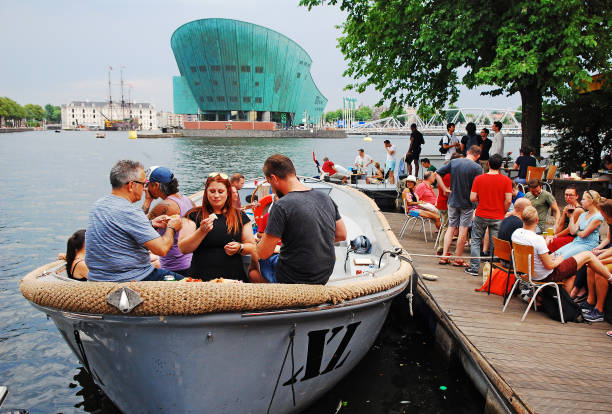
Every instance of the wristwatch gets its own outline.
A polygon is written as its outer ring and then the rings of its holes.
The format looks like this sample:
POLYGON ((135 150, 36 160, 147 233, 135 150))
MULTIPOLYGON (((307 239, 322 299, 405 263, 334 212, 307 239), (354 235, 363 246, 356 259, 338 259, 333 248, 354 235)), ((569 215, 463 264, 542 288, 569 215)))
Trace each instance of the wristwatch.
POLYGON ((240 254, 242 254, 243 250, 243 245, 241 242, 240 247, 237 253, 240 254))

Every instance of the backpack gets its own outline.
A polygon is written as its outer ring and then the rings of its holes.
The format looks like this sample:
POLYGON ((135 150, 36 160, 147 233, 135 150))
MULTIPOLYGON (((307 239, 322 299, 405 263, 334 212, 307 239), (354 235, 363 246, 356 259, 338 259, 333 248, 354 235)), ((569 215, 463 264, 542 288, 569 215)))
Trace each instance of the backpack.
MULTIPOLYGON (((579 306, 572 299, 563 287, 559 286, 559 292, 561 296, 561 305, 565 322, 575 322, 579 323, 584 321, 582 313, 579 306)), ((541 297, 542 301, 541 309, 553 319, 561 321, 560 317, 556 291, 553 286, 546 286, 541 291, 539 295, 541 297)))
POLYGON ((439 152, 442 154, 446 154, 448 152, 449 148, 444 148, 443 143, 443 141, 444 137, 442 137, 439 142, 439 152))
POLYGON ((612 323, 612 291, 610 290, 609 289, 606 299, 604 303, 603 314, 604 312, 604 320, 609 323, 612 323))

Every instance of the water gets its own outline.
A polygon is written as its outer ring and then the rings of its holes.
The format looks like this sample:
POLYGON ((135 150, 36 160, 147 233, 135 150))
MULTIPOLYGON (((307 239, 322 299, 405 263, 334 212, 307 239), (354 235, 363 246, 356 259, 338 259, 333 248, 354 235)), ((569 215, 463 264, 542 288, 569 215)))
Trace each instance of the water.
MULTIPOLYGON (((111 167, 118 159, 137 159, 145 165, 164 165, 173 170, 179 181, 181 192, 189 194, 200 189, 205 178, 211 171, 241 172, 248 177, 260 176, 262 163, 269 154, 280 152, 292 157, 299 174, 313 175, 315 170, 311 155, 314 150, 320 162, 325 155, 340 164, 351 166, 358 148, 363 147, 375 160, 384 161, 383 137, 377 136, 371 143, 364 143, 361 137, 334 140, 312 139, 167 139, 129 140, 126 132, 107 133, 107 139, 96 139, 94 132, 45 132, 0 134, 0 171, 2 196, 0 204, 0 385, 8 385, 10 393, 5 406, 28 408, 33 413, 74 412, 113 412, 114 408, 87 379, 77 359, 69 350, 52 323, 23 299, 18 286, 20 278, 33 269, 55 259, 58 252, 64 251, 67 238, 77 229, 86 227, 88 211, 93 202, 110 191, 108 176, 111 167)), ((378 339, 377 344, 351 376, 343 381, 309 412, 334 413, 339 399, 349 402, 339 412, 399 412, 410 410, 437 412, 451 410, 455 404, 473 404, 472 389, 464 378, 438 363, 439 357, 431 349, 431 341, 415 323, 399 331, 392 330, 378 339), (450 389, 439 393, 435 382, 439 377, 450 389), (364 389, 370 384, 371 397, 364 389), (383 386, 387 388, 384 393, 379 390, 383 386)), ((388 137, 397 145, 399 153, 405 153, 410 142, 404 137, 388 137)), ((428 137, 424 155, 436 151, 438 139, 428 137)))

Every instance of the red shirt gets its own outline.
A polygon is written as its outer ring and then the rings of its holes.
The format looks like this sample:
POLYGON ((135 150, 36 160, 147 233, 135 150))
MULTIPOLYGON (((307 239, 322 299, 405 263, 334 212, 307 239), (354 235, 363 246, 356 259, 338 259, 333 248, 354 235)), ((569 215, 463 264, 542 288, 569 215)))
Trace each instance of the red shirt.
POLYGON ((332 175, 335 174, 336 174, 337 171, 333 168, 334 164, 333 162, 329 161, 325 161, 323 164, 322 169, 321 167, 322 171, 332 175))
MULTIPOLYGON (((438 210, 446 210, 448 209, 447 204, 448 196, 446 195, 445 194, 443 190, 439 188, 438 191, 438 196, 436 204, 436 208, 438 208, 438 210)), ((450 189, 451 183, 451 174, 447 174, 443 176, 443 183, 444 183, 446 187, 450 189)))
POLYGON ((476 210, 476 216, 487 219, 503 220, 506 211, 504 203, 505 199, 505 193, 512 193, 512 182, 507 176, 500 174, 487 174, 478 175, 474 181, 471 191, 478 194, 478 204, 476 210))
POLYGON ((424 181, 417 185, 414 191, 420 201, 424 201, 434 205, 436 204, 437 200, 435 193, 431 187, 424 181))

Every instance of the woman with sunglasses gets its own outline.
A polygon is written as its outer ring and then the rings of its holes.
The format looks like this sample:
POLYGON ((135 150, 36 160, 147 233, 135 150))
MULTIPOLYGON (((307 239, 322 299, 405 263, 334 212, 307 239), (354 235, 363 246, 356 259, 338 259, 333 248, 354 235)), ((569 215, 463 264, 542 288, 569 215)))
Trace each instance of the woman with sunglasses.
POLYGON ((179 237, 178 246, 182 253, 193 253, 191 264, 189 272, 191 277, 201 279, 205 281, 220 277, 247 281, 246 275, 241 255, 251 255, 255 249, 252 229, 250 225, 248 216, 233 206, 231 194, 231 185, 227 175, 223 173, 211 173, 206 181, 202 203, 202 207, 196 207, 186 214, 179 237))
POLYGON ((566 259, 584 251, 590 251, 597 247, 599 243, 599 226, 603 223, 604 219, 598 208, 600 197, 596 191, 588 190, 583 193, 581 204, 585 211, 581 213, 577 219, 576 218, 580 209, 576 210, 569 223, 570 234, 576 238, 573 241, 558 249, 555 254, 566 259))

